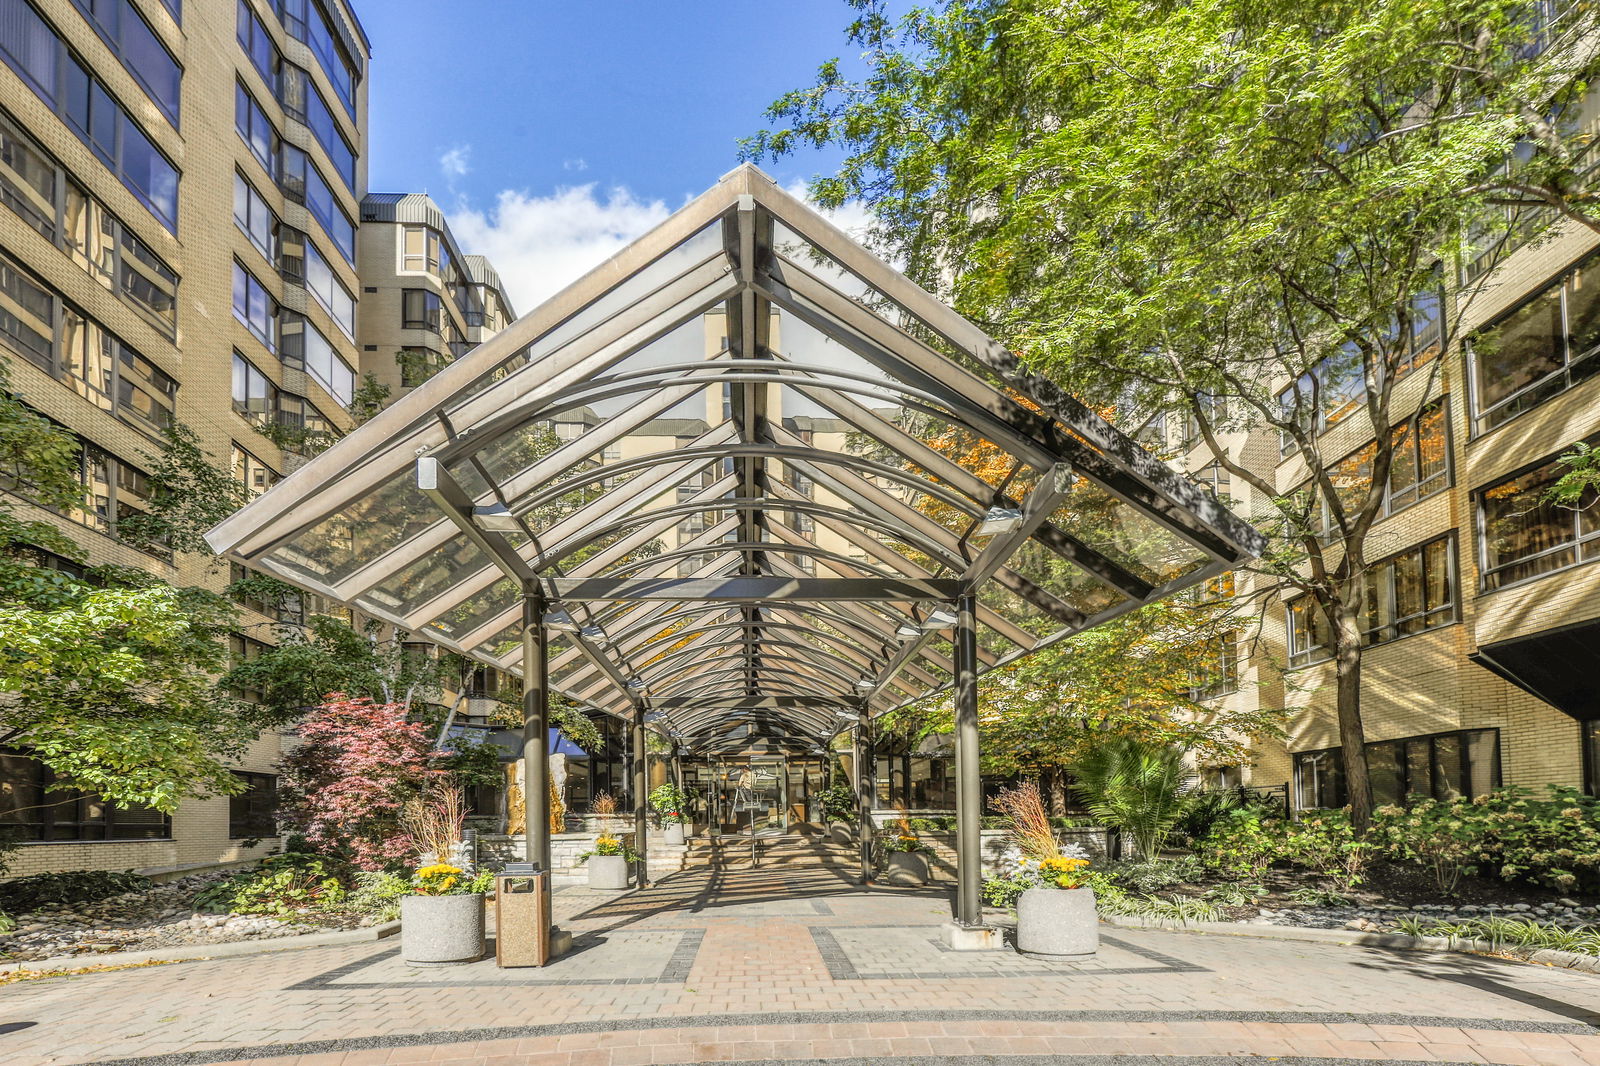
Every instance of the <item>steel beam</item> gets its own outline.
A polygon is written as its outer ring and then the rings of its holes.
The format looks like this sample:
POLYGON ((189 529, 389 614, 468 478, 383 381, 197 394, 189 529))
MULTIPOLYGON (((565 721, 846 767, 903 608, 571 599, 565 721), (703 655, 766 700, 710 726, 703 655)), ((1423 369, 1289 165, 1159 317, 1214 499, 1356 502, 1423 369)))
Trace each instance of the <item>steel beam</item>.
POLYGON ((720 579, 688 578, 614 579, 601 578, 545 579, 544 584, 550 597, 558 602, 653 600, 758 602, 767 600, 863 602, 949 600, 961 592, 962 583, 950 579, 802 578, 732 576, 720 579))
POLYGON ((633 786, 635 810, 635 847, 638 857, 636 887, 642 889, 649 885, 647 860, 648 844, 647 796, 648 790, 648 760, 644 719, 645 709, 642 701, 634 704, 632 731, 634 761, 633 786))
POLYGON ((872 815, 875 786, 875 759, 871 737, 872 726, 870 709, 864 701, 859 705, 856 732, 858 831, 858 843, 861 885, 871 884, 873 877, 873 853, 875 830, 872 815))
POLYGON ((955 650, 957 672, 954 685, 955 707, 957 839, 957 921, 965 927, 981 925, 981 839, 982 793, 979 765, 979 740, 977 687, 976 626, 973 597, 969 594, 958 599, 955 650))
POLYGON ((540 871, 551 871, 548 741, 549 710, 548 703, 548 646, 543 597, 534 582, 524 584, 523 649, 523 782, 525 815, 524 856, 526 861, 537 863, 540 871))

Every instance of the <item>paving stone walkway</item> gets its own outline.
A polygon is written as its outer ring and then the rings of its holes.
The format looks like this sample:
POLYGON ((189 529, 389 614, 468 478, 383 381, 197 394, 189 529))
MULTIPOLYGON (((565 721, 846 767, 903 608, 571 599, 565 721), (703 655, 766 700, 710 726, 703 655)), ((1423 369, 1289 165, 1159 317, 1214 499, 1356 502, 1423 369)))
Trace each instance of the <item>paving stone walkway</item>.
POLYGON ((1531 1066, 1600 1066, 1600 976, 1484 958, 1152 930, 1106 929, 1102 952, 1090 962, 1064 963, 1001 953, 951 953, 938 938, 951 906, 944 889, 856 888, 842 868, 791 867, 679 873, 644 891, 618 896, 568 888, 555 896, 558 917, 575 935, 574 951, 544 969, 497 970, 492 960, 451 967, 407 967, 392 942, 364 943, 45 980, 0 989, 0 1062, 7 1066, 64 1066, 91 1062, 159 1066, 228 1062, 321 1066, 424 1062, 471 1066, 626 1066, 637 1063, 784 1062, 965 1064, 971 1062, 1207 1066, 1275 1058, 1292 1064, 1465 1062, 1531 1066))

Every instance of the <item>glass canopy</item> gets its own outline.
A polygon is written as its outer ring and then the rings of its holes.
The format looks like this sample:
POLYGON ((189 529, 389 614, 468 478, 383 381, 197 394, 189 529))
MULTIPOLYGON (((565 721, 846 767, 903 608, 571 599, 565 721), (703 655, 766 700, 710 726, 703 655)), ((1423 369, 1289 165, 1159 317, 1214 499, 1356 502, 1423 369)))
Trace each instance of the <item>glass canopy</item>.
POLYGON ((209 533, 215 550, 482 662, 520 672, 527 601, 536 600, 549 632, 549 686, 577 702, 621 716, 643 707, 656 727, 691 748, 723 748, 730 738, 809 749, 864 712, 878 714, 950 687, 955 669, 948 636, 958 596, 975 596, 978 666, 982 672, 1233 567, 1261 550, 1258 533, 1072 398, 1019 368, 1009 352, 747 165, 603 265, 400 400, 209 533))

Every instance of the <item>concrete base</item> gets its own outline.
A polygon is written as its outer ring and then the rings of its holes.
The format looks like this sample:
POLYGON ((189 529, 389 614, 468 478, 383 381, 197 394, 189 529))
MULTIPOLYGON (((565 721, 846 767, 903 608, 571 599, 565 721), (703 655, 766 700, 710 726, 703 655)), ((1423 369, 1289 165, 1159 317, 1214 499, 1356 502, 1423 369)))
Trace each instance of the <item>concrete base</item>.
POLYGON ((968 926, 952 921, 944 923, 941 927, 942 941, 948 949, 959 951, 998 951, 1009 950, 1006 946, 1001 928, 992 926, 968 926))
POLYGON ((573 937, 570 931, 557 927, 551 927, 549 934, 549 958, 554 959, 570 952, 572 948, 573 937))

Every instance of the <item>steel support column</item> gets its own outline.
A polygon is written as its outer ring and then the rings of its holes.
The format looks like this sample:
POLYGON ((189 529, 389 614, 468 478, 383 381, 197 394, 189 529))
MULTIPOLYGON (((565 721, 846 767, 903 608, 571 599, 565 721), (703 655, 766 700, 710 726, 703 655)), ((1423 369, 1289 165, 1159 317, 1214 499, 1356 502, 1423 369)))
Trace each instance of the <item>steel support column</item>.
POLYGON ((636 887, 643 888, 648 884, 647 863, 647 819, 648 767, 646 746, 645 711, 643 702, 635 702, 632 726, 633 742, 633 787, 635 810, 635 849, 638 855, 636 887))
POLYGON ((981 925, 981 840, 982 794, 979 770, 979 742, 977 688, 977 649, 974 596, 967 594, 957 598, 957 619, 954 644, 956 672, 954 687, 956 755, 957 865, 957 922, 968 927, 981 925))
POLYGON ((861 884, 871 883, 873 871, 873 847, 875 832, 872 813, 875 784, 875 757, 872 745, 870 710, 864 701, 859 708, 855 745, 858 812, 858 838, 861 884))
POLYGON ((539 864, 538 870, 551 870, 550 817, 548 742, 548 635, 544 623, 544 598, 535 580, 524 582, 523 609, 523 783, 525 814, 525 860, 539 864))

